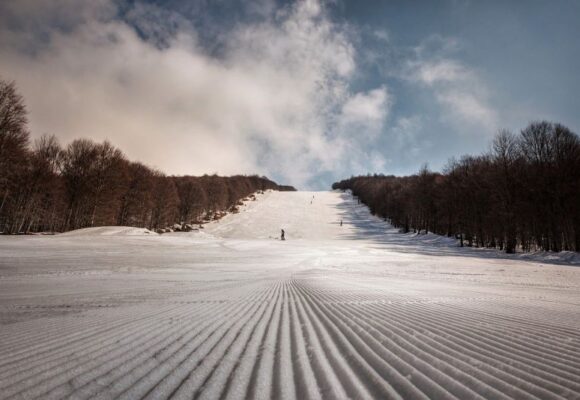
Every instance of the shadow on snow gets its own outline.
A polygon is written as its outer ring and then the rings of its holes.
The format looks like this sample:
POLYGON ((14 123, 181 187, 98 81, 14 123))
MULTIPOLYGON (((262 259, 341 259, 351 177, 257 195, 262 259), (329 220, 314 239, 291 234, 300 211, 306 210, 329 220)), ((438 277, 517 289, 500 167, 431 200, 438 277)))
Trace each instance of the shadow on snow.
POLYGON ((378 217, 371 214, 367 206, 363 204, 357 204, 357 200, 349 193, 345 192, 339 194, 343 201, 336 206, 344 224, 349 224, 355 228, 355 233, 341 235, 343 239, 372 241, 394 251, 432 256, 452 256, 481 258, 516 261, 521 260, 550 264, 570 266, 580 266, 580 256, 572 252, 551 253, 545 252, 506 254, 496 249, 484 248, 460 247, 459 240, 431 233, 427 234, 403 233, 378 217))

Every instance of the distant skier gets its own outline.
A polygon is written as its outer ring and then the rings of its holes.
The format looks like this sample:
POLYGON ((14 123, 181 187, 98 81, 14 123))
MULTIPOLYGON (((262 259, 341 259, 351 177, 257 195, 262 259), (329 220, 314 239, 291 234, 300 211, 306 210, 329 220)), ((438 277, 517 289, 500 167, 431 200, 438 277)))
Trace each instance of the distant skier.
POLYGON ((342 228, 343 224, 343 222, 341 219, 340 221, 340 225, 342 228))
POLYGON ((285 233, 284 229, 281 229, 281 236, 280 240, 284 241, 285 239, 285 233))

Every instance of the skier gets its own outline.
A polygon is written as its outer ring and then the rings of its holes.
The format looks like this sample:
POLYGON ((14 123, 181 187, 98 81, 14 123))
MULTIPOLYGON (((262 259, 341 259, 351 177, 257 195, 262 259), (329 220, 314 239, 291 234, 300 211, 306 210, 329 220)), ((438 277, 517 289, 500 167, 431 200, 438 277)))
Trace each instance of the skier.
POLYGON ((285 239, 285 233, 284 229, 281 229, 281 236, 280 240, 284 241, 285 239))
POLYGON ((343 222, 341 219, 340 221, 340 225, 342 228, 343 224, 343 222))

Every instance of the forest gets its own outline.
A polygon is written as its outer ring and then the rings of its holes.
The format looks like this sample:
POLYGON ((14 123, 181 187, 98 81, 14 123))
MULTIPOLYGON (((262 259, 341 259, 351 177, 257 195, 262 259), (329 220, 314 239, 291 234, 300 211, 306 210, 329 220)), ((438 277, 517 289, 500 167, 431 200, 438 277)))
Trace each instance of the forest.
POLYGON ((332 184, 333 189, 351 190, 371 211, 405 232, 425 233, 430 232, 457 238, 462 246, 497 248, 509 253, 520 251, 580 251, 580 141, 577 135, 561 124, 541 121, 531 123, 517 134, 502 129, 495 137, 488 152, 478 156, 467 155, 449 161, 442 173, 430 171, 425 164, 416 175, 402 177, 378 175, 357 176, 332 184))
POLYGON ((126 225, 159 230, 179 224, 182 228, 220 217, 226 211, 235 212, 243 199, 255 192, 267 190, 296 190, 292 187, 279 185, 265 177, 240 175, 228 177, 213 175, 195 176, 168 176, 141 163, 128 160, 123 152, 107 141, 99 143, 86 139, 78 139, 63 147, 54 135, 45 135, 31 143, 27 122, 27 111, 22 97, 18 92, 14 83, 0 80, 0 232, 7 234, 41 232, 59 232, 88 227, 114 225, 126 225))

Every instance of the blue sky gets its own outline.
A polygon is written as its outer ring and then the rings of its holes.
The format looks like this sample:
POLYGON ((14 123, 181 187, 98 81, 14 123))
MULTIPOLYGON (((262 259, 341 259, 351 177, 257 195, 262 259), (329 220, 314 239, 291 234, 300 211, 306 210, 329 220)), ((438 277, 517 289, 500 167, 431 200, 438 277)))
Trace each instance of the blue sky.
POLYGON ((28 105, 32 137, 52 132, 65 144, 78 137, 110 140, 131 158, 142 161, 170 174, 237 173, 259 173, 302 188, 326 189, 335 180, 361 173, 412 174, 424 163, 439 171, 450 157, 484 152, 499 127, 517 131, 533 120, 546 119, 560 122, 579 133, 580 1, 356 1, 352 0, 280 2, 270 0, 248 1, 143 1, 7 0, 0 5, 0 70, 3 79, 15 80, 28 105))
MULTIPOLYGON (((580 89, 580 80, 577 73, 580 69, 580 45, 576 38, 580 38, 580 3, 573 1, 511 1, 454 1, 431 2, 405 1, 362 2, 346 0, 337 7, 336 16, 359 26, 387 30, 392 47, 399 50, 420 45, 431 37, 437 37, 454 42, 454 48, 445 53, 434 43, 430 57, 453 60, 476 75, 480 86, 485 89, 486 106, 495 113, 496 119, 490 126, 478 123, 473 126, 452 123, 446 117, 450 111, 433 99, 440 88, 427 88, 390 77, 388 71, 389 59, 385 62, 387 73, 371 73, 365 75, 373 85, 384 79, 393 90, 397 99, 392 111, 392 118, 416 115, 427 121, 420 129, 422 148, 432 150, 422 153, 419 162, 428 162, 436 169, 440 168, 448 157, 464 153, 478 153, 484 149, 497 128, 505 127, 516 131, 532 120, 545 118, 562 122, 577 132, 580 125, 578 93, 580 89)), ((392 167, 396 173, 408 173, 417 167, 417 162, 398 161, 392 167)), ((388 146, 389 136, 387 127, 383 145, 388 146)))

